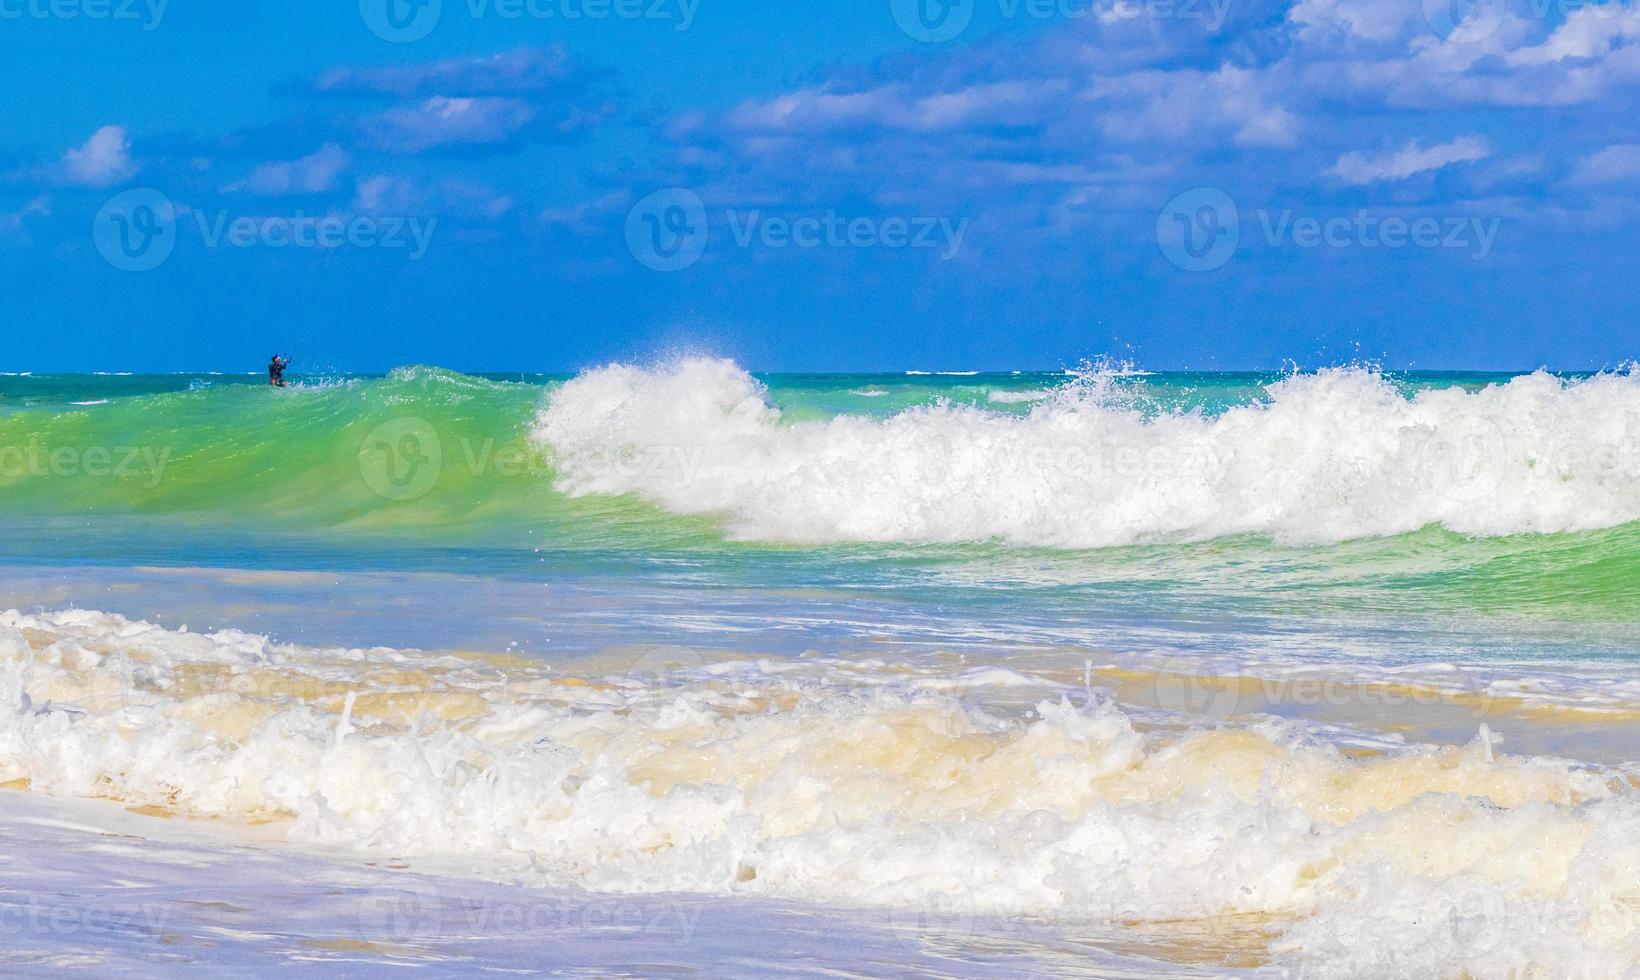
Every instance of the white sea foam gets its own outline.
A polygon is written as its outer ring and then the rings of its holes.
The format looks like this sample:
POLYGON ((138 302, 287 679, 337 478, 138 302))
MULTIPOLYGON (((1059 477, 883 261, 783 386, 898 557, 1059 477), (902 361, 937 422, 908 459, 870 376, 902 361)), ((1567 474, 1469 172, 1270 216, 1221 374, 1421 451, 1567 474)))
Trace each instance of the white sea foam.
POLYGON ((1596 529, 1640 520, 1640 375, 1632 371, 1567 381, 1542 372, 1472 392, 1457 387, 1405 396, 1381 375, 1355 368, 1292 376, 1269 387, 1266 400, 1213 414, 1143 411, 1130 388, 1099 372, 1083 376, 1023 414, 947 404, 912 409, 884 419, 845 415, 825 421, 785 422, 759 383, 727 360, 691 359, 652 369, 617 365, 586 372, 557 389, 537 420, 536 436, 556 457, 560 489, 572 494, 637 494, 675 513, 720 515, 740 537, 805 542, 856 541, 947 542, 997 540, 1020 545, 1080 548, 1258 533, 1298 543, 1404 533, 1432 525, 1481 536, 1596 529), (661 448, 692 463, 685 468, 630 465, 661 448))
MULTIPOLYGON (((1242 944, 1311 975, 1617 976, 1640 967, 1640 797, 1623 774, 1548 759, 1507 757, 1485 731, 1469 748, 1418 747, 1357 759, 1272 724, 1179 732, 1136 730, 1125 710, 1093 691, 1043 699, 1028 713, 1007 715, 883 663, 868 676, 911 683, 838 683, 821 674, 637 650, 607 680, 566 678, 537 665, 387 651, 281 646, 244 633, 188 634, 88 611, 41 615, 0 614, 0 780, 59 795, 107 797, 199 815, 286 819, 294 839, 432 858, 471 855, 478 870, 504 859, 537 883, 609 891, 762 895, 839 905, 1009 916, 1160 932, 1188 923, 1195 937, 1242 944)), ((1009 670, 960 677, 969 691, 1029 683, 1009 670)))

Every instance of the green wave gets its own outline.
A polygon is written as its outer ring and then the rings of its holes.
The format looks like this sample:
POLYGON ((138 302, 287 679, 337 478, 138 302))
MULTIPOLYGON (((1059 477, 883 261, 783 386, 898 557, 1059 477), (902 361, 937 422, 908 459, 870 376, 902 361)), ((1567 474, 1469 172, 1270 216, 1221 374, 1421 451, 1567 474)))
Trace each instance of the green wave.
MULTIPOLYGON (((835 580, 893 574, 1034 590, 1045 595, 1064 589, 1074 602, 1087 594, 1184 595, 1245 609, 1439 613, 1445 610, 1640 622, 1640 524, 1578 534, 1470 538, 1433 528, 1412 534, 1311 547, 1287 547, 1257 538, 1073 552, 1010 548, 997 545, 793 547, 733 541, 713 519, 674 516, 633 497, 572 499, 554 489, 553 461, 530 438, 531 425, 555 381, 508 382, 422 367, 397 370, 385 378, 322 382, 281 390, 243 382, 92 400, 100 404, 0 404, 0 520, 46 527, 49 534, 118 536, 139 522, 161 525, 183 542, 191 532, 301 537, 388 547, 458 548, 520 553, 607 550, 754 561, 788 561, 791 582, 833 573, 835 580)), ((849 392, 872 383, 831 380, 829 389, 794 387, 771 395, 815 416, 851 407, 849 392)), ((873 411, 928 395, 921 389, 871 400, 873 411)))
POLYGON ((241 384, 108 400, 105 404, 27 407, 0 416, 0 509, 21 515, 123 515, 173 517, 251 528, 417 536, 438 542, 501 543, 518 534, 604 516, 613 530, 636 517, 659 517, 634 501, 577 503, 553 492, 550 461, 528 440, 529 425, 545 391, 540 385, 498 382, 431 368, 408 368, 382 379, 341 381, 281 389, 241 384))

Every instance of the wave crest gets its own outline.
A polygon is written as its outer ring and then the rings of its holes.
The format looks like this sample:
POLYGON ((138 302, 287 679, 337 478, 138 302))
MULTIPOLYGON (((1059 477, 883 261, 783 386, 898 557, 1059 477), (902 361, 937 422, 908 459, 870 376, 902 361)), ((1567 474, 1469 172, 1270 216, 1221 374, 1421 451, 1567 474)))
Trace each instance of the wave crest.
POLYGON ((1356 367, 1294 375, 1267 387, 1265 400, 1214 414, 1151 410, 1109 371, 1082 375, 1022 415, 941 403, 881 419, 844 415, 824 421, 785 422, 762 385, 730 361, 696 358, 653 368, 614 365, 583 373, 554 392, 535 424, 535 436, 557 455, 560 489, 572 495, 635 494, 677 514, 719 514, 738 537, 799 542, 1003 542, 1024 546, 1087 548, 1258 534, 1293 543, 1394 535, 1434 525, 1477 536, 1584 531, 1640 520, 1640 376, 1631 371, 1570 381, 1541 372, 1475 391, 1456 387, 1405 394, 1381 374, 1356 367))

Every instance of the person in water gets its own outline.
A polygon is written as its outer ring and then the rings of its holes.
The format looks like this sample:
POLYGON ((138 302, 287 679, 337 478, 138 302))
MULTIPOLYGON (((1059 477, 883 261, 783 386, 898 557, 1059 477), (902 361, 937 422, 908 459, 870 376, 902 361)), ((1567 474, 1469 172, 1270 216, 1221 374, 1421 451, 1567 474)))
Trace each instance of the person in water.
POLYGON ((268 367, 270 385, 284 388, 288 384, 284 379, 283 374, 290 364, 288 357, 282 358, 276 354, 272 358, 268 367))

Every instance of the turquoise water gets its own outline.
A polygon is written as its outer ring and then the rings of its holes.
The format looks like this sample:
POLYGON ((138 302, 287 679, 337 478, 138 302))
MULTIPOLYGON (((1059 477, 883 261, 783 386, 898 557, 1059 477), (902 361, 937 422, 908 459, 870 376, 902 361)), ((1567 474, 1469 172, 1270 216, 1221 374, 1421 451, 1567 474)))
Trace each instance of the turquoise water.
MULTIPOLYGON (((640 473, 613 492, 566 492, 562 454, 534 428, 568 378, 542 375, 470 376, 419 367, 380 377, 299 378, 295 389, 273 391, 256 376, 0 376, 0 505, 13 561, 452 571, 524 579, 582 575, 736 587, 885 589, 920 603, 1018 603, 1046 611, 1433 614, 1460 612, 1614 623, 1632 621, 1640 608, 1632 583, 1640 569, 1640 523, 1596 516, 1602 527, 1557 533, 1549 522, 1502 513, 1484 533, 1430 523, 1391 533, 1328 533, 1329 510, 1370 524, 1378 511, 1416 510, 1426 487, 1371 487, 1378 473, 1347 473, 1317 489, 1346 497, 1360 476, 1359 499, 1315 500, 1313 519, 1291 507, 1264 534, 1215 517, 1156 523, 1105 547, 1085 546, 1076 527, 1053 527, 1022 542, 1005 514, 1027 492, 1043 513, 1101 507, 1105 484, 1074 485, 1057 472, 1004 484, 964 526, 859 534, 823 526, 795 536, 752 526, 763 500, 788 490, 758 473, 763 446, 666 437, 683 451, 710 452, 740 485, 703 490, 727 500, 699 509, 648 491, 640 473), (437 478, 411 472, 415 444, 403 444, 405 419, 440 445, 437 478), (415 482, 392 486, 387 455, 406 448, 392 463, 415 482)), ((777 436, 846 421, 875 426, 925 421, 932 441, 907 444, 963 461, 965 429, 937 427, 1006 418, 1047 429, 1054 399, 1090 386, 1089 377, 1058 372, 963 376, 779 375, 759 377, 777 436)), ((1068 411, 1120 416, 1129 433, 1071 432, 1043 449, 1057 453, 1147 435, 1172 420, 1207 425, 1233 409, 1267 414, 1278 374, 1106 374, 1096 374, 1098 398, 1068 411)), ((1608 512, 1634 503, 1626 456, 1601 471, 1595 462, 1554 477, 1608 512)), ((1416 374, 1372 376, 1374 385, 1408 399, 1422 392, 1504 390, 1508 375, 1416 374)), ((909 499, 906 505, 948 510, 991 490, 982 473, 947 499, 909 499)), ((1624 387, 1605 393, 1610 411, 1635 411, 1634 384, 1617 375, 1624 387)), ((875 488, 839 484, 828 499, 870 501, 875 488)), ((1559 420, 1514 419, 1502 405, 1489 408, 1503 425, 1552 424, 1559 420)), ((625 433, 611 431, 612 452, 633 452, 625 433)), ((1577 514, 1580 500, 1571 497, 1558 517, 1577 514)), ((1575 394, 1585 377, 1556 379, 1575 394)), ((1282 425, 1324 422, 1301 415, 1282 425)), ((1484 494, 1462 508, 1489 506, 1484 494)))

